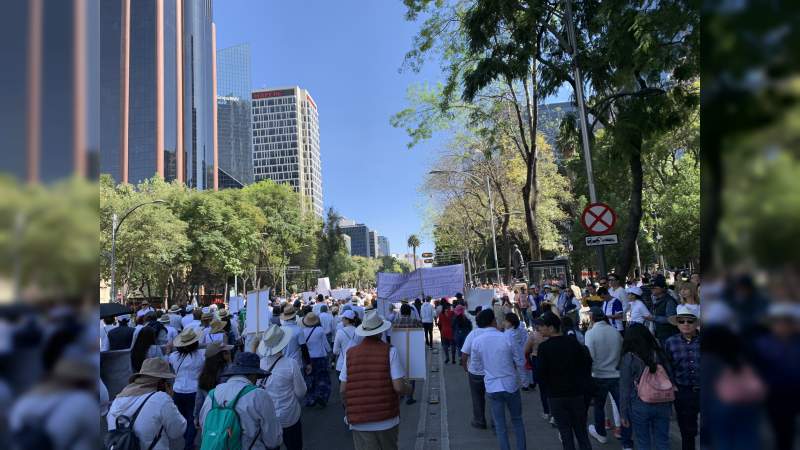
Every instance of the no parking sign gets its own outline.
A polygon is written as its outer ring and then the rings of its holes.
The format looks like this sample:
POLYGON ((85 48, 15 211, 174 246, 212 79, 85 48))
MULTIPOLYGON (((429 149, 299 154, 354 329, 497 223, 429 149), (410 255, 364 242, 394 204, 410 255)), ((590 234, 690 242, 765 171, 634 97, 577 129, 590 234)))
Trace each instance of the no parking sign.
POLYGON ((581 216, 581 223, 590 235, 602 235, 610 232, 613 228, 616 222, 617 218, 616 214, 610 206, 604 203, 598 202, 594 203, 589 203, 585 208, 581 216))

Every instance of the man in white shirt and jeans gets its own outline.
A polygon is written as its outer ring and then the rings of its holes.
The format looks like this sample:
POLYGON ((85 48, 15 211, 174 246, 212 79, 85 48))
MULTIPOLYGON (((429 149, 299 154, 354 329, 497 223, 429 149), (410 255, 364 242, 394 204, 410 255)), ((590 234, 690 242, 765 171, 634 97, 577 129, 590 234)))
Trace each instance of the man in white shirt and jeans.
POLYGON ((421 315, 421 321, 423 325, 426 344, 432 349, 433 347, 433 335, 434 313, 434 308, 431 302, 431 298, 427 297, 423 303, 422 302, 420 317, 421 315))
POLYGON ((524 426, 522 419, 522 409, 519 378, 519 373, 524 369, 525 363, 521 347, 512 342, 509 336, 496 328, 496 320, 493 320, 488 329, 473 341, 471 353, 471 358, 484 368, 484 381, 486 392, 489 397, 492 417, 495 425, 499 448, 503 450, 510 449, 508 434, 506 430, 505 409, 508 408, 514 430, 516 446, 518 450, 526 450, 526 440, 524 426))
POLYGON ((463 368, 468 372, 468 377, 473 409, 473 417, 471 423, 472 427, 486 430, 487 426, 485 412, 485 403, 486 389, 484 381, 485 371, 480 359, 471 358, 474 342, 477 338, 485 333, 490 332, 492 328, 497 329, 492 324, 496 324, 495 320, 494 313, 491 309, 484 309, 479 312, 476 318, 476 324, 478 328, 474 328, 467 336, 461 349, 462 357, 461 363, 463 368))

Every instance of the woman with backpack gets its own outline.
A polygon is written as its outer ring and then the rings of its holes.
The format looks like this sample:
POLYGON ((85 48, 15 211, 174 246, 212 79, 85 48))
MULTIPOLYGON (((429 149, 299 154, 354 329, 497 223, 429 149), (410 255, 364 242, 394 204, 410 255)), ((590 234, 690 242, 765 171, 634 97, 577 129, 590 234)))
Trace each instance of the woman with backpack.
POLYGON ((176 406, 171 397, 172 391, 171 383, 175 377, 166 361, 159 358, 151 358, 144 361, 140 370, 129 378, 130 382, 116 397, 111 405, 106 418, 109 430, 104 441, 104 449, 127 450, 167 450, 171 448, 170 441, 181 440, 187 427, 187 422, 176 406))
POLYGON ((198 388, 198 379, 205 362, 205 350, 199 348, 200 336, 195 328, 187 328, 176 338, 173 344, 175 350, 169 355, 169 362, 175 374, 174 389, 174 401, 178 409, 187 422, 185 434, 185 450, 193 450, 196 431, 194 420, 195 399, 198 388))
POLYGON ((632 426, 636 448, 643 449, 670 450, 669 430, 672 405, 675 397, 675 384, 671 377, 671 369, 666 355, 656 339, 644 325, 634 322, 626 331, 623 342, 620 366, 620 414, 623 427, 632 426))

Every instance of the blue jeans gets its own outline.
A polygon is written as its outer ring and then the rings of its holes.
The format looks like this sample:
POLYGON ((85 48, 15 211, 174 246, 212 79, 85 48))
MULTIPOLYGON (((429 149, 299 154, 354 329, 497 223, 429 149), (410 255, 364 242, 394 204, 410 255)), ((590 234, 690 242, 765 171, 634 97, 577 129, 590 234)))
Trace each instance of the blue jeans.
MULTIPOLYGON (((594 420, 595 428, 598 434, 602 436, 606 436, 605 423, 605 405, 607 396, 609 392, 619 408, 620 403, 619 382, 619 378, 592 378, 593 384, 594 420)), ((633 448, 632 431, 630 427, 621 427, 622 448, 633 448)))
POLYGON ((510 415, 512 424, 514 428, 516 445, 517 450, 526 450, 526 440, 524 426, 522 419, 522 411, 520 390, 518 389, 515 393, 503 392, 487 393, 490 402, 491 411, 500 450, 510 450, 510 446, 506 428, 505 413, 505 409, 507 405, 510 415))
POLYGON ((191 450, 195 448, 194 443, 196 435, 196 429, 194 423, 194 410, 196 393, 176 393, 173 394, 173 400, 178 410, 185 419, 186 421, 186 428, 184 434, 184 439, 185 443, 184 448, 186 450, 191 450))
POLYGON ((633 430, 634 439, 637 449, 670 450, 669 430, 670 426, 670 417, 672 409, 672 402, 658 403, 646 403, 640 400, 634 393, 631 403, 630 419, 633 430))

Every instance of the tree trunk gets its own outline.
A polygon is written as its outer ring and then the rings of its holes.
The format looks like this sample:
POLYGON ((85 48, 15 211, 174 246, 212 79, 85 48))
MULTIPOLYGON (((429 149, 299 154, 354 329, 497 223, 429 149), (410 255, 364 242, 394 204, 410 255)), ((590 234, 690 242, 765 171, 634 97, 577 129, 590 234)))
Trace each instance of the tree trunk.
POLYGON ((526 172, 526 183, 522 190, 527 232, 529 240, 529 252, 532 261, 537 261, 541 259, 541 253, 538 232, 535 221, 537 204, 536 196, 536 182, 535 177, 531 173, 536 170, 536 163, 535 161, 528 165, 526 172))
POLYGON ((642 143, 642 138, 639 134, 631 144, 629 158, 629 166, 631 174, 631 185, 630 202, 628 214, 628 221, 625 229, 617 267, 617 274, 622 277, 627 276, 635 257, 635 245, 638 235, 642 213, 642 201, 643 173, 641 157, 642 143))

